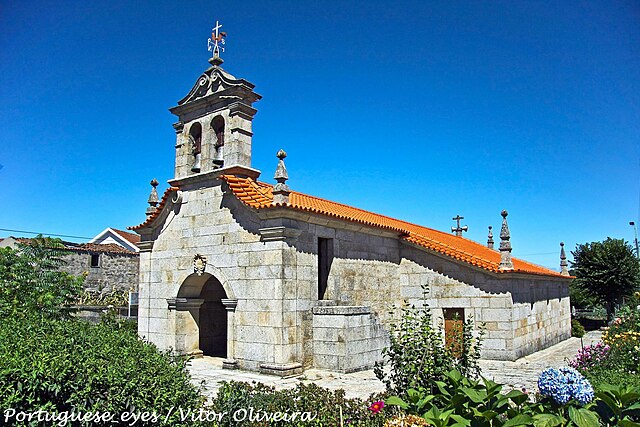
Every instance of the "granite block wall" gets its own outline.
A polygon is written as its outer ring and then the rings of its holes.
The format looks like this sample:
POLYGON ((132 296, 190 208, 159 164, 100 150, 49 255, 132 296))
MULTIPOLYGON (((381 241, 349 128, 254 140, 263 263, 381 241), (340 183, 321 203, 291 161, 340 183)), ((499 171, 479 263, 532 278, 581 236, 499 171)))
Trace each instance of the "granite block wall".
POLYGON ((86 251, 68 251, 64 257, 66 265, 62 267, 62 270, 76 276, 87 274, 84 283, 84 288, 88 290, 105 292, 110 292, 114 289, 124 291, 136 291, 138 287, 139 271, 139 254, 111 253, 103 252, 99 254, 99 262, 97 267, 91 267, 91 252, 86 251))

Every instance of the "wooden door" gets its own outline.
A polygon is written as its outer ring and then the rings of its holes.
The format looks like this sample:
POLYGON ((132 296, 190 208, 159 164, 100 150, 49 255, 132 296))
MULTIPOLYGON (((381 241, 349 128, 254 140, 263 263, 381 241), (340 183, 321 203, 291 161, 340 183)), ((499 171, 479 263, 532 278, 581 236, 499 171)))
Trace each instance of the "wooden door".
POLYGON ((444 317, 445 321, 444 325, 445 333, 445 344, 453 353, 456 358, 462 356, 464 315, 464 308, 444 308, 444 317))

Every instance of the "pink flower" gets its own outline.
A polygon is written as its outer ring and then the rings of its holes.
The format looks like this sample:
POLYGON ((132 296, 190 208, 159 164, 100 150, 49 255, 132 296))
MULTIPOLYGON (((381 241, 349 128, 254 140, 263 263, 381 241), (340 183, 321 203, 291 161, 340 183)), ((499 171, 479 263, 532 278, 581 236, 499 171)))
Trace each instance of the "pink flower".
POLYGON ((376 401, 371 404, 368 409, 374 414, 378 414, 383 408, 384 406, 384 402, 382 401, 376 401))

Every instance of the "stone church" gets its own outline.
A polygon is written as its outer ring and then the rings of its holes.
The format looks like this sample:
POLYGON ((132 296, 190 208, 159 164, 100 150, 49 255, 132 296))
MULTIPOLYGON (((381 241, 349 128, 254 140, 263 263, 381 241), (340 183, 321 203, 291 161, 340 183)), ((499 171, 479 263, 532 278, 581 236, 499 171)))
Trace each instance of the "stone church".
POLYGON ((154 180, 145 222, 130 228, 140 235, 139 334, 160 347, 187 354, 224 357, 223 366, 289 376, 310 366, 348 372, 369 368, 379 359, 388 339, 386 330, 392 305, 423 303, 423 286, 434 317, 446 323, 468 315, 486 324, 483 358, 513 360, 570 337, 570 312, 566 260, 560 273, 512 257, 506 214, 503 210, 499 250, 493 249, 492 235, 485 246, 458 235, 447 233, 297 192, 288 186, 284 151, 279 151, 273 184, 259 180, 261 172, 251 167, 253 106, 262 97, 254 91, 254 85, 223 70, 221 57, 214 54, 209 66, 186 96, 169 110, 176 115, 175 175, 162 197, 158 197, 154 180))

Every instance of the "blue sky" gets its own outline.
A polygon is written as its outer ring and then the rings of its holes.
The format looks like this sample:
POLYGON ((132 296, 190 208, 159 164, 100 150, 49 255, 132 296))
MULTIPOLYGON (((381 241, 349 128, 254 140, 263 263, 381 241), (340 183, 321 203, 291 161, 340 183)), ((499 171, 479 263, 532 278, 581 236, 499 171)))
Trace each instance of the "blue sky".
MULTIPOLYGON (((469 238, 485 243, 488 224, 499 230, 501 209, 508 209, 514 255, 557 269, 560 240, 571 250, 576 244, 612 237, 634 239, 628 221, 640 219, 640 5, 637 1, 543 2, 517 1, 322 2, 288 1, 260 2, 134 2, 113 0, 84 2, 0 2, 0 184, 2 188, 1 228, 91 237, 107 227, 123 228, 143 222, 151 177, 159 179, 162 191, 173 174, 174 118, 167 110, 187 93, 208 64, 207 38, 217 18, 228 32, 224 69, 253 83, 262 96, 254 123, 253 166, 263 171, 262 180, 272 182, 278 148, 286 149, 290 188, 446 231, 457 213, 465 216, 469 238)), ((0 231, 0 237, 20 233, 0 231)))

